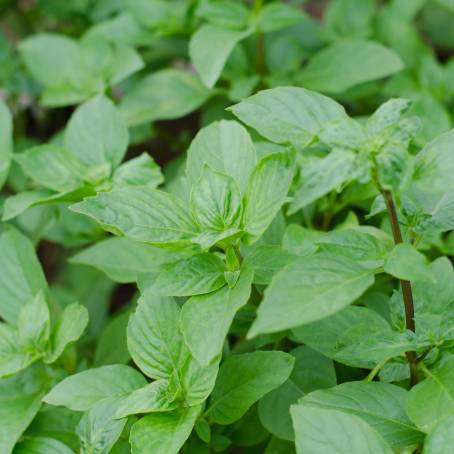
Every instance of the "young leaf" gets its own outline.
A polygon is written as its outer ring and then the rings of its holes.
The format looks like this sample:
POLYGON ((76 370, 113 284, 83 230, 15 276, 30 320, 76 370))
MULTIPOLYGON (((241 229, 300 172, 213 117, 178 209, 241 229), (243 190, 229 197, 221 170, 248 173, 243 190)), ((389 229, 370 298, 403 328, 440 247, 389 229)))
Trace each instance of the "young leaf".
POLYGON ((422 442, 423 434, 412 425, 406 413, 406 404, 408 392, 402 388, 390 384, 375 382, 351 382, 342 384, 330 389, 315 391, 303 397, 299 402, 307 407, 338 410, 355 415, 360 417, 380 434, 393 449, 401 448, 422 442))
POLYGON ((258 163, 251 176, 244 198, 244 209, 242 223, 248 234, 246 242, 250 244, 257 240, 265 231, 277 214, 286 199, 289 188, 293 178, 294 172, 292 158, 290 154, 285 152, 279 152, 268 155, 258 163))
POLYGON ((179 309, 173 298, 152 296, 147 294, 139 300, 137 310, 131 317, 127 330, 128 348, 134 361, 145 374, 154 379, 165 379, 178 378, 180 369, 187 359, 187 350, 179 333, 179 309))
POLYGON ((241 197, 239 189, 234 178, 215 171, 207 165, 203 167, 201 179, 192 187, 190 204, 193 217, 196 219, 202 230, 209 229, 217 231, 223 231, 232 227, 238 227, 240 222, 241 208, 241 197))
POLYGON ((10 169, 11 160, 13 151, 13 141, 12 132, 13 127, 12 122, 12 118, 8 108, 4 102, 0 100, 0 189, 3 187, 10 169))
POLYGON ((171 411, 177 408, 178 404, 175 400, 175 396, 170 391, 170 383, 166 380, 157 380, 148 384, 142 388, 137 389, 117 403, 114 414, 114 418, 123 418, 127 416, 139 413, 145 413, 171 411))
POLYGON ((211 88, 215 85, 231 52, 237 43, 251 34, 252 30, 241 31, 229 29, 209 24, 205 24, 192 35, 189 45, 189 53, 192 61, 201 79, 207 88, 211 88))
POLYGON ((162 265, 156 275, 145 276, 141 281, 140 287, 143 292, 166 296, 188 296, 208 293, 216 290, 225 285, 225 280, 224 275, 225 267, 223 262, 219 257, 214 254, 208 253, 197 254, 179 261, 162 265))
POLYGON ((277 351, 258 351, 256 352, 230 356, 221 367, 217 381, 210 400, 210 405, 206 413, 212 421, 218 424, 230 424, 241 418, 252 404, 287 380, 292 370, 295 360, 291 355, 277 351))
POLYGON ((370 271, 348 258, 324 253, 320 253, 310 257, 301 258, 293 262, 276 275, 271 284, 265 292, 265 296, 258 310, 257 317, 248 334, 249 338, 259 334, 279 331, 320 320, 333 314, 353 302, 369 287, 373 284, 374 278, 370 271))
POLYGON ((83 306, 77 303, 73 303, 67 306, 66 306, 51 333, 50 342, 50 352, 45 359, 45 363, 51 363, 59 358, 69 344, 79 339, 88 324, 89 319, 88 310, 83 306))
POLYGON ((146 416, 135 423, 131 429, 130 440, 133 454, 177 454, 182 446, 189 436, 194 426, 196 420, 200 411, 200 406, 182 409, 172 412, 151 414, 146 416))
POLYGON ((132 368, 124 365, 109 365, 93 369, 89 369, 66 378, 56 385, 43 399, 44 402, 53 405, 61 405, 76 411, 83 411, 88 410, 100 401, 107 398, 120 398, 145 385, 146 382, 144 378, 139 372, 132 368))
POLYGON ((153 244, 170 244, 187 243, 190 238, 196 234, 197 228, 182 201, 168 193, 152 189, 137 187, 127 187, 96 195, 86 199, 78 204, 72 206, 73 211, 88 215, 99 222, 104 228, 127 236, 133 239, 153 244))
POLYGON ((257 94, 246 99, 229 109, 242 121, 256 130, 264 137, 276 143, 290 143, 300 148, 311 142, 325 125, 328 122, 347 118, 344 108, 339 104, 329 98, 317 93, 303 88, 289 87, 280 87, 262 91, 257 94))
POLYGON ((118 188, 128 186, 147 186, 153 189, 163 183, 164 179, 159 167, 148 153, 142 153, 141 155, 126 162, 116 169, 112 177, 113 188, 118 188))
POLYGON ((0 316, 6 321, 15 325, 21 308, 26 305, 41 289, 46 295, 47 291, 47 284, 39 262, 37 258, 32 244, 26 237, 10 226, 4 225, 0 235, 0 268, 2 271, 0 274, 0 316))
POLYGON ((65 134, 65 146, 70 151, 82 162, 91 167, 99 167, 109 163, 114 170, 121 162, 127 149, 129 139, 129 135, 128 130, 121 117, 120 113, 109 99, 103 96, 97 96, 78 107, 70 119, 65 134))
POLYGON ((200 131, 191 143, 187 154, 186 173, 192 185, 196 184, 202 176, 205 164, 214 170, 234 178, 240 189, 241 193, 244 193, 251 174, 256 164, 256 153, 254 145, 248 133, 244 127, 235 121, 230 121, 222 120, 218 122, 214 122, 200 131))
POLYGON ((82 452, 92 452, 98 454, 108 454, 120 436, 124 428, 127 421, 126 419, 114 420, 112 416, 116 409, 118 403, 116 399, 107 398, 97 403, 83 415, 79 423, 76 428, 76 432, 80 440, 81 448, 82 452))
POLYGON ((445 418, 454 414, 454 357, 449 357, 436 369, 430 372, 425 380, 419 383, 410 390, 407 403, 407 412, 411 420, 422 430, 428 432, 432 430, 437 424, 445 418))
POLYGON ((398 55, 393 51, 375 42, 358 40, 345 40, 334 44, 320 51, 312 57, 301 75, 301 82, 310 89, 330 93, 341 93, 359 84, 383 78, 401 71, 404 67, 403 63, 398 55))
POLYGON ((334 452, 341 454, 392 454, 392 450, 379 434, 360 418, 354 415, 342 412, 337 410, 313 408, 302 405, 295 405, 291 407, 291 412, 295 433, 296 450, 298 454, 328 454, 334 452))
POLYGON ((215 292, 190 298, 184 305, 181 312, 181 329, 186 342, 194 357, 203 365, 207 365, 220 353, 230 326, 237 311, 246 303, 250 296, 253 273, 251 269, 246 268, 241 271, 239 279, 233 289, 226 286, 215 292))

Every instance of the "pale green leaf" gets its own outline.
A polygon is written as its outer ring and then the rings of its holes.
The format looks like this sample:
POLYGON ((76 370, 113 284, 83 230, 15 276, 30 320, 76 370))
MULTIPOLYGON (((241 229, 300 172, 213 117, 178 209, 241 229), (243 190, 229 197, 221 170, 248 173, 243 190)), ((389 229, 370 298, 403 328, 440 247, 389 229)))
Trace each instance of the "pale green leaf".
POLYGON ((144 378, 137 370, 125 365, 109 365, 93 369, 89 369, 70 376, 64 379, 55 386, 42 400, 48 404, 64 406, 70 409, 78 411, 84 411, 90 409, 98 402, 104 399, 109 398, 116 397, 120 398, 141 387, 147 383, 144 378))
POLYGON ((454 444, 454 415, 441 421, 435 426, 431 432, 427 437, 424 444, 423 454, 450 454, 451 449, 454 444))
POLYGON ((4 102, 0 100, 0 189, 1 189, 8 175, 10 167, 13 150, 13 139, 12 135, 13 131, 12 117, 8 108, 4 102))
POLYGON ((291 407, 291 412, 295 433, 296 450, 298 454, 331 454, 335 452, 339 454, 392 454, 392 449, 374 429, 357 416, 336 410, 312 408, 301 405, 295 405, 291 407))
POLYGON ((74 454, 74 451, 66 445, 60 441, 56 439, 39 436, 38 437, 26 438, 21 441, 15 446, 14 450, 14 454, 39 454, 43 453, 50 454, 74 454))
POLYGON ((370 271, 348 258, 323 253, 312 256, 298 259, 293 262, 276 275, 272 282, 265 292, 265 296, 258 310, 257 317, 248 334, 249 338, 261 333, 275 332, 320 320, 333 314, 353 302, 369 287, 373 284, 374 278, 370 271))
POLYGON ((152 188, 156 188, 165 181, 159 167, 148 153, 142 153, 141 155, 126 162, 116 169, 112 177, 113 187, 136 186, 147 186, 152 188))

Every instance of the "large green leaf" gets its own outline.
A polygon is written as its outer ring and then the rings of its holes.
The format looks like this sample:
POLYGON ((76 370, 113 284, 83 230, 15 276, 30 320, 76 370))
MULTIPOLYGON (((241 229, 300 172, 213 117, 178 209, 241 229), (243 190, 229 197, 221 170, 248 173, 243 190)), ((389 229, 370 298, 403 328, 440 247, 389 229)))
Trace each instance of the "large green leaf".
POLYGON ((213 123, 199 131, 189 147, 186 166, 186 172, 193 186, 201 178, 205 164, 207 164, 214 170, 232 177, 235 179, 242 193, 245 191, 250 176, 256 164, 256 151, 249 134, 243 126, 234 121, 221 120, 213 123))
POLYGON ((454 416, 450 416, 443 420, 438 423, 427 437, 424 444, 423 454, 450 454, 451 447, 454 445, 454 416))
POLYGON ((331 454, 335 452, 341 454, 392 454, 392 450, 379 434, 360 418, 354 415, 331 409, 324 409, 307 407, 303 405, 295 405, 291 407, 291 412, 295 433, 296 450, 298 454, 331 454))
POLYGON ((247 242, 251 243, 258 239, 265 231, 271 223, 279 211, 286 199, 288 191, 294 175, 292 156, 286 152, 277 152, 269 155, 265 157, 258 163, 251 176, 244 198, 244 209, 242 221, 243 227, 248 233, 247 242))
POLYGON ((262 136, 276 143, 290 143, 296 146, 301 147, 311 142, 328 122, 345 119, 346 115, 344 108, 333 100, 315 92, 303 88, 289 87, 280 87, 272 89, 265 90, 244 100, 238 104, 230 108, 235 115, 241 120, 258 131, 262 136))
POLYGON ((86 165, 97 168, 109 162, 113 169, 121 163, 127 148, 129 140, 129 135, 128 130, 122 119, 121 115, 112 102, 107 98, 103 96, 97 96, 78 107, 69 120, 65 134, 65 147, 86 165))
POLYGON ((331 389, 315 391, 303 397, 299 402, 305 406, 338 410, 359 416, 380 434, 392 448, 406 447, 421 442, 424 435, 413 426, 406 413, 406 404, 408 392, 404 389, 391 384, 375 382, 357 382, 344 383, 331 389))
POLYGON ((244 269, 241 273, 239 279, 234 288, 225 287, 215 292, 190 298, 184 305, 181 312, 181 329, 186 342, 194 357, 203 365, 207 365, 220 353, 231 324, 236 313, 247 301, 250 295, 253 274, 251 269, 244 269))
POLYGON ((428 372, 428 377, 410 390, 407 405, 407 412, 412 421, 422 430, 429 432, 434 426, 445 418, 454 414, 454 357, 449 357, 435 370, 428 372))
POLYGON ((3 101, 0 100, 0 190, 6 180, 6 179, 9 172, 13 150, 12 123, 12 118, 8 108, 3 101))
POLYGON ((253 30, 242 31, 234 30, 210 24, 203 24, 192 36, 189 45, 189 53, 192 61, 201 79, 208 88, 212 88, 218 79, 229 56, 236 44, 241 40, 247 37, 253 30))
POLYGON ((277 274, 265 292, 265 296, 258 310, 257 317, 247 336, 253 337, 261 333, 275 332, 320 320, 333 314, 356 300, 375 281, 372 272, 348 258, 325 253, 321 253, 310 257, 297 259, 277 274))
POLYGON ((189 436, 192 430, 200 410, 200 406, 190 408, 182 409, 174 412, 150 414, 136 422, 131 429, 130 437, 130 441, 132 448, 132 454, 177 454, 182 446, 189 436))
POLYGON ((163 120, 179 118, 191 112, 201 106, 211 95, 210 91, 189 71, 180 69, 165 69, 148 75, 141 80, 129 91, 120 104, 120 109, 126 121, 130 126, 158 120, 163 120))
POLYGON ((106 230, 125 235, 133 239, 153 244, 185 243, 196 234, 197 228, 182 201, 168 193, 142 187, 128 187, 104 193, 100 193, 94 197, 87 198, 82 202, 71 207, 74 211, 85 214, 98 221, 106 230))
POLYGON ((206 413, 213 422, 220 424, 229 424, 241 418, 252 404, 287 380, 292 370, 295 360, 291 355, 277 351, 256 351, 258 352, 229 356, 221 367, 218 378, 210 400, 210 405, 206 413))
POLYGON ((356 85, 386 77, 401 71, 404 67, 400 57, 393 51, 375 42, 357 40, 344 40, 336 43, 322 50, 313 56, 301 74, 301 81, 304 86, 314 90, 331 93, 341 93, 356 85))
POLYGON ((8 323, 16 324, 18 315, 21 308, 26 304, 41 290, 46 294, 47 292, 47 284, 39 262, 36 256, 33 245, 26 237, 10 226, 4 225, 0 235, 0 268, 2 271, 0 274, 0 316, 4 318, 8 323))
POLYGON ((80 411, 84 411, 90 409, 98 402, 104 399, 114 397, 120 398, 141 387, 147 383, 144 378, 137 370, 125 365, 109 365, 93 369, 89 369, 70 376, 66 378, 56 385, 43 399, 44 402, 54 405, 61 405, 73 410, 80 411))

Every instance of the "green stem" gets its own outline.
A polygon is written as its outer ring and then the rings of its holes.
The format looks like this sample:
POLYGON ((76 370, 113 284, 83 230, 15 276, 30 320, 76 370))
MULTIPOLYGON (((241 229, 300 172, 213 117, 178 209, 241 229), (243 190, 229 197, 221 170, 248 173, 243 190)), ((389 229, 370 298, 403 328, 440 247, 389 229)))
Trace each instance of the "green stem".
MULTIPOLYGON (((385 202, 390 221, 390 223, 395 245, 402 243, 403 241, 402 235, 394 202, 393 197, 390 191, 381 189, 381 192, 385 202)), ((414 308, 413 295, 410 281, 405 280, 401 280, 401 286, 405 311, 406 328, 415 333, 414 308)), ((406 355, 410 368, 410 381, 412 385, 416 384, 418 382, 417 369, 416 365, 417 363, 417 356, 415 351, 408 351, 406 355)))
POLYGON ((367 376, 364 380, 367 382, 371 382, 375 377, 384 365, 388 362, 390 358, 388 358, 384 360, 376 365, 367 376))

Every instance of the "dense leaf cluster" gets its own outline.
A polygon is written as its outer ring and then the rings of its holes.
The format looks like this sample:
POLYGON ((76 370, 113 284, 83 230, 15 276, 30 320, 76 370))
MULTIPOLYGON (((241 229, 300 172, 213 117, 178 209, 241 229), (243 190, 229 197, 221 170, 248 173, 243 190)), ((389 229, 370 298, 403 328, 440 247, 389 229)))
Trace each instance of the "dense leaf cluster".
POLYGON ((451 127, 454 102, 454 2, 450 0, 333 0, 329 1, 153 0, 44 0, 17 2, 2 0, 0 12, 0 452, 19 454, 179 454, 241 453, 290 454, 449 454, 454 449, 454 228, 454 131, 451 127))

